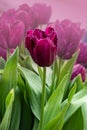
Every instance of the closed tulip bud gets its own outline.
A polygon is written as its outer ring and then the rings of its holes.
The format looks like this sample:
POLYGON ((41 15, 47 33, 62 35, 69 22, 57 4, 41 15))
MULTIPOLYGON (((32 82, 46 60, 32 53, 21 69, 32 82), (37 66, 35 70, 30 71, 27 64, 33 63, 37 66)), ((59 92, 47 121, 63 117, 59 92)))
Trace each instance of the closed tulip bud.
POLYGON ((71 80, 75 78, 76 76, 80 74, 83 82, 86 80, 86 72, 85 67, 81 66, 83 65, 77 64, 75 65, 74 65, 72 73, 71 80))
POLYGON ((83 30, 81 29, 80 28, 80 24, 76 23, 73 23, 69 20, 65 20, 60 22, 58 21, 57 20, 54 24, 54 28, 57 34, 58 39, 57 52, 59 57, 63 59, 70 59, 72 56, 77 50, 81 39, 83 34, 83 30))
POLYGON ((79 47, 80 51, 79 55, 77 59, 77 63, 79 63, 85 66, 87 66, 87 43, 80 43, 79 47))
POLYGON ((57 48, 55 44, 51 38, 45 33, 47 32, 37 29, 33 30, 32 32, 32 30, 28 31, 26 38, 25 44, 27 49, 28 49, 33 59, 39 66, 44 67, 52 65, 52 64, 56 57, 56 54, 57 48))

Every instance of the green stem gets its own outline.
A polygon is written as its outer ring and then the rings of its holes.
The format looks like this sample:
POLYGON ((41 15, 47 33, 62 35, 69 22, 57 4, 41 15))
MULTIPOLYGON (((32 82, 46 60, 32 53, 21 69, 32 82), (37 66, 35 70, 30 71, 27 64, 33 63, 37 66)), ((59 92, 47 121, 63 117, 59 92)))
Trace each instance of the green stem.
POLYGON ((57 68, 57 58, 55 62, 53 65, 53 67, 52 78, 52 82, 50 90, 50 95, 51 95, 55 88, 55 80, 57 68))
POLYGON ((56 86, 57 88, 59 81, 60 75, 62 63, 62 59, 60 57, 59 59, 59 65, 57 62, 58 70, 57 75, 56 86))
POLYGON ((10 49, 8 47, 7 52, 7 61, 10 56, 10 49))
POLYGON ((43 130, 43 125, 44 113, 44 108, 45 96, 45 89, 46 77, 46 67, 44 67, 43 70, 43 80, 42 93, 41 106, 41 111, 40 124, 40 128, 39 126, 40 130, 43 130))

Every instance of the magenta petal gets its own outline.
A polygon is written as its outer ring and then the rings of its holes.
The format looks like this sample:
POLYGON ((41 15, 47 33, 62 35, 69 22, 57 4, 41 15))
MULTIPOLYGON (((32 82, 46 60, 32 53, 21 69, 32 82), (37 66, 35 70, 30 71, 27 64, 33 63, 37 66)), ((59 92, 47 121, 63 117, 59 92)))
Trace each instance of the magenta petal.
POLYGON ((83 65, 77 64, 75 65, 74 65, 72 73, 71 80, 75 78, 78 74, 81 74, 82 81, 84 82, 86 79, 86 72, 85 67, 81 66, 83 65))
POLYGON ((43 67, 46 66, 50 66, 53 62, 56 56, 56 47, 53 42, 49 39, 45 39, 47 38, 40 40, 39 40, 35 48, 34 49, 34 53, 35 61, 38 65, 43 67))

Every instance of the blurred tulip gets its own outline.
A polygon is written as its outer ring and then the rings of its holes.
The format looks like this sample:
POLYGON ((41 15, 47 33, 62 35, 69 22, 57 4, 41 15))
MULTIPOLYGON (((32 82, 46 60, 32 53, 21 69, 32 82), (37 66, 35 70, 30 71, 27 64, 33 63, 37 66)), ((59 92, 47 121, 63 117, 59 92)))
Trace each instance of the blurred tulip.
POLYGON ((23 4, 19 6, 18 10, 17 10, 15 15, 16 19, 17 19, 23 22, 25 26, 25 32, 29 29, 31 28, 32 20, 31 21, 32 18, 30 16, 30 8, 27 4, 23 4))
POLYGON ((77 59, 77 63, 79 63, 85 66, 87 66, 87 43, 83 44, 85 43, 80 43, 79 48, 80 48, 80 52, 78 58, 77 59))
POLYGON ((83 34, 83 30, 80 29, 80 24, 74 23, 73 23, 69 20, 65 20, 60 22, 58 21, 57 20, 54 24, 54 28, 57 34, 58 39, 57 52, 59 57, 63 59, 70 59, 75 52, 77 51, 79 44, 79 43, 81 39, 83 34))
POLYGON ((77 64, 75 65, 74 65, 72 73, 71 80, 75 78, 78 74, 81 74, 82 81, 84 82, 86 79, 86 72, 85 67, 81 66, 83 65, 77 64))
POLYGON ((35 31, 32 30, 28 31, 26 38, 25 44, 27 49, 28 49, 33 59, 38 65, 43 67, 48 66, 50 66, 52 64, 56 57, 56 54, 57 48, 55 44, 51 39, 46 33, 47 32, 37 29, 33 30, 35 31))
POLYGON ((15 16, 16 10, 14 9, 8 9, 8 10, 2 13, 0 21, 2 21, 5 22, 3 21, 10 22, 14 22, 15 20, 15 16))
POLYGON ((24 37, 24 24, 20 21, 15 21, 15 22, 11 24, 12 23, 3 22, 0 26, 0 47, 4 48, 5 49, 13 49, 20 45, 24 37))
POLYGON ((37 15, 38 20, 39 24, 47 24, 51 16, 51 6, 47 6, 46 4, 35 3, 37 4, 34 4, 32 8, 34 9, 34 11, 37 15))

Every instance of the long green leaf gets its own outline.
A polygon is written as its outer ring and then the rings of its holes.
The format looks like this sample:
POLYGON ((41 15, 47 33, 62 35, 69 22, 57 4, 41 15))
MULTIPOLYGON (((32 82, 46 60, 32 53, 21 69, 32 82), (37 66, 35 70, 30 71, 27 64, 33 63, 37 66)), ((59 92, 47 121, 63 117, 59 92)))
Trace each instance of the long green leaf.
POLYGON ((17 83, 17 69, 18 55, 18 51, 19 53, 18 49, 18 47, 12 55, 11 55, 6 63, 3 73, 2 77, 0 81, 0 110, 2 113, 2 117, 3 117, 5 110, 5 99, 8 93, 11 89, 16 87, 17 83))
MULTIPOLYGON (((87 88, 86 87, 84 88, 74 95, 72 99, 71 104, 67 112, 66 111, 65 121, 66 123, 68 119, 77 111, 80 106, 81 108, 81 105, 85 103, 86 101, 87 103, 87 88)), ((65 107, 63 106, 67 104, 67 100, 66 100, 62 103, 62 107, 65 107)))
POLYGON ((15 91, 15 96, 12 109, 11 118, 9 130, 19 130, 20 121, 21 115, 21 96, 19 88, 17 87, 15 91))
POLYGON ((56 117, 56 114, 57 116, 60 111, 60 105, 63 98, 63 96, 65 88, 67 81, 67 76, 68 78, 67 74, 60 83, 59 85, 55 90, 47 102, 45 107, 44 116, 44 125, 45 125, 51 120, 55 117, 56 117))
POLYGON ((26 93, 28 97, 28 101, 35 116, 39 119, 40 119, 40 115, 41 101, 41 96, 42 86, 42 82, 40 78, 39 79, 38 75, 31 71, 20 66, 19 69, 20 72, 22 76, 25 80, 25 87, 26 93))
POLYGON ((11 119, 12 108, 14 99, 14 90, 12 89, 9 93, 6 99, 6 111, 4 115, 3 119, 0 125, 0 130, 9 130, 9 127, 11 119))

